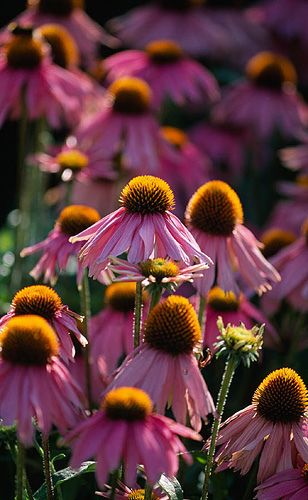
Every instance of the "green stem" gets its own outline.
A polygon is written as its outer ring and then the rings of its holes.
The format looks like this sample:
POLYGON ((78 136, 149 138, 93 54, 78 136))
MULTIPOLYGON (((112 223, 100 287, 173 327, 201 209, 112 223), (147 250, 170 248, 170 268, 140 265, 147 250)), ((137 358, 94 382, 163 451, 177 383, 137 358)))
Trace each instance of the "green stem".
POLYGON ((25 451, 23 445, 18 441, 17 445, 16 466, 16 497, 15 495, 16 500, 23 500, 24 498, 24 465, 25 451))
POLYGON ((235 356, 231 356, 226 363, 224 372, 218 397, 217 404, 216 408, 217 416, 214 420, 212 427, 211 439, 209 449, 207 455, 207 459, 205 469, 205 475, 203 489, 202 493, 201 500, 206 500, 208 497, 208 491, 210 478, 212 473, 214 458, 215 451, 219 428, 222 418, 223 412, 228 394, 229 390, 238 362, 235 356))
POLYGON ((153 288, 151 292, 151 296, 150 309, 149 308, 150 312, 159 302, 162 294, 162 288, 158 286, 154 288, 153 288))
POLYGON ((202 334, 203 332, 205 321, 205 315, 206 299, 204 295, 199 295, 199 299, 198 318, 201 330, 202 334))
POLYGON ((85 346, 84 353, 85 368, 86 382, 86 388, 88 404, 90 412, 91 412, 93 408, 92 387, 91 364, 90 350, 89 335, 89 322, 91 315, 91 303, 89 282, 87 273, 87 269, 84 272, 82 281, 80 289, 80 297, 81 313, 84 318, 82 323, 83 327, 83 333, 87 339, 89 343, 85 346))
POLYGON ((46 486, 47 500, 54 500, 54 491, 51 474, 50 452, 49 446, 49 442, 48 437, 42 436, 43 460, 44 475, 46 486))
POLYGON ((144 500, 152 500, 152 493, 153 489, 147 482, 145 486, 144 500))
POLYGON ((137 281, 136 286, 135 306, 134 311, 134 327, 133 331, 134 343, 134 348, 138 347, 140 343, 140 336, 142 324, 142 310, 143 306, 142 301, 142 283, 137 281))

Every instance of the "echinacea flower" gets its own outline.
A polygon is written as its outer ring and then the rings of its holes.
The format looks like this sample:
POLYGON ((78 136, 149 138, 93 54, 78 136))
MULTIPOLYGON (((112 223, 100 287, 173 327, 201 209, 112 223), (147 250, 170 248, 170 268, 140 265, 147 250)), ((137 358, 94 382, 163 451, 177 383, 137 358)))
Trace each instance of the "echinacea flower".
POLYGON ((201 331, 197 316, 192 306, 186 298, 177 295, 173 295, 158 304, 150 311, 144 327, 144 340, 139 349, 125 360, 116 374, 114 379, 108 387, 111 389, 123 386, 135 386, 146 391, 150 396, 158 412, 164 414, 167 405, 171 408, 176 420, 181 423, 185 423, 188 416, 193 428, 198 431, 201 429, 201 419, 206 420, 208 414, 215 411, 214 403, 199 369, 197 360, 194 354, 194 350, 198 350, 201 340, 201 331))
POLYGON ((25 446, 32 446, 34 427, 32 419, 36 420, 36 425, 46 438, 53 424, 57 426, 60 432, 63 433, 74 426, 82 417, 82 391, 70 376, 69 372, 59 358, 59 346, 57 336, 53 329, 44 318, 30 314, 26 316, 22 315, 9 319, 2 329, 0 339, 1 348, 0 367, 0 412, 1 424, 7 426, 16 424, 18 437, 25 446))
MULTIPOLYGON (((217 323, 218 318, 221 317, 224 324, 231 324, 238 327, 242 322, 247 329, 251 329, 256 323, 261 325, 265 323, 267 332, 265 332, 275 339, 277 339, 277 334, 265 316, 247 299, 243 293, 237 295, 231 291, 226 293, 220 287, 214 287, 209 292, 206 299, 205 316, 205 330, 203 342, 204 347, 208 347, 212 350, 215 350, 214 343, 217 342, 217 337, 219 334, 217 323)), ((189 298, 192 302, 193 297, 189 298)))
POLYGON ((82 8, 83 2, 79 0, 28 0, 28 8, 14 20, 22 25, 31 24, 36 27, 47 24, 57 24, 65 28, 73 38, 79 50, 83 66, 89 67, 98 55, 100 45, 103 44, 110 46, 116 46, 117 42, 116 38, 110 35, 98 24, 91 19, 82 8))
POLYGON ((268 259, 272 258, 275 255, 282 249, 295 242, 297 236, 291 231, 284 230, 280 228, 272 227, 260 235, 260 240, 263 245, 262 250, 263 255, 268 259))
POLYGON ((262 306, 267 313, 272 314, 277 310, 283 299, 289 303, 296 309, 304 312, 308 311, 308 272, 307 268, 308 252, 308 218, 303 225, 302 230, 302 235, 292 243, 283 248, 279 251, 270 259, 281 275, 281 282, 274 285, 267 298, 262 299, 262 306))
POLYGON ((292 368, 281 368, 270 373, 261 383, 253 395, 252 404, 232 416, 221 425, 217 443, 219 447, 216 457, 218 465, 217 472, 228 467, 245 474, 249 471, 255 459, 259 456, 259 462, 257 480, 258 485, 276 473, 287 470, 295 465, 293 461, 298 453, 304 461, 308 462, 308 438, 304 431, 308 421, 304 414, 307 409, 307 390, 302 379, 292 368))
POLYGON ((8 117, 19 118, 22 107, 23 94, 28 116, 30 120, 45 116, 50 125, 55 128, 60 127, 63 123, 71 127, 77 125, 80 118, 86 94, 89 90, 89 83, 80 79, 72 73, 52 63, 48 54, 48 46, 42 40, 34 36, 31 28, 23 28, 16 26, 13 31, 8 41, 1 50, 0 57, 0 87, 1 91, 0 108, 0 125, 8 117))
POLYGON ((124 76, 132 76, 141 78, 147 82, 151 88, 153 95, 153 104, 157 109, 163 104, 166 98, 171 98, 177 105, 198 105, 204 106, 205 104, 217 101, 220 95, 219 88, 215 78, 203 65, 186 56, 184 52, 178 44, 171 40, 157 40, 151 42, 146 46, 144 51, 132 50, 121 51, 108 57, 104 60, 104 66, 107 72, 107 79, 113 81, 124 76))
POLYGON ((196 147, 189 139, 188 135, 182 130, 175 127, 167 126, 163 126, 160 130, 163 141, 161 142, 160 151, 160 167, 158 172, 158 176, 165 180, 169 184, 175 195, 177 202, 176 209, 176 215, 182 217, 187 203, 191 196, 198 187, 206 181, 213 177, 212 172, 212 163, 208 156, 196 147))
POLYGON ((157 170, 159 163, 158 155, 159 145, 159 126, 151 112, 151 105, 152 93, 147 83, 141 79, 132 77, 123 77, 116 80, 107 88, 105 98, 100 110, 84 119, 76 131, 76 136, 79 144, 83 147, 93 146, 93 150, 100 154, 108 160, 113 160, 116 156, 121 155, 121 166, 125 169, 132 170, 137 173, 144 172, 145 167, 150 172, 157 170))
MULTIPOLYGON (((51 57, 54 63, 63 68, 73 71, 77 69, 79 64, 79 52, 76 43, 67 30, 58 24, 47 23, 49 24, 44 24, 38 28, 36 32, 47 42, 51 50, 51 57)), ((80 70, 79 75, 85 75, 80 70)))
MULTIPOLYGON (((94 364, 98 365, 101 358, 103 359, 106 365, 107 372, 110 373, 116 368, 121 356, 130 354, 134 348, 133 335, 134 313, 136 290, 136 283, 132 282, 126 283, 113 283, 106 288, 104 295, 104 300, 105 306, 102 311, 91 318, 90 323, 91 355, 94 364)), ((143 301, 146 302, 146 294, 143 294, 143 301)))
MULTIPOLYGON (((81 231, 95 224, 100 218, 98 212, 93 208, 83 205, 68 205, 60 213, 53 228, 48 235, 46 239, 32 246, 22 249, 21 254, 22 258, 39 252, 44 252, 30 274, 37 281, 43 274, 44 282, 54 285, 60 272, 67 268, 70 258, 74 256, 76 257, 82 246, 82 242, 72 245, 68 239, 78 231, 81 231)), ((77 285, 81 284, 83 269, 79 261, 77 259, 77 285)))
POLYGON ((94 151, 90 148, 79 148, 75 145, 75 141, 72 139, 72 144, 66 144, 55 152, 51 151, 47 153, 39 153, 32 156, 31 159, 33 164, 37 164, 42 171, 61 174, 61 179, 65 181, 69 181, 73 178, 82 179, 102 179, 111 181, 116 179, 117 175, 116 171, 113 169, 112 162, 107 160, 99 151, 94 151))
POLYGON ((296 90, 296 84, 297 78, 295 69, 290 61, 283 56, 270 52, 261 52, 253 57, 246 65, 246 80, 232 83, 212 113, 216 121, 229 123, 235 126, 246 128, 250 131, 252 135, 263 141, 277 131, 284 137, 294 138, 304 134, 304 128, 308 122, 307 107, 296 90))
POLYGON ((259 500, 302 500, 308 496, 308 463, 305 463, 293 468, 279 472, 270 477, 256 488, 256 498, 259 500))
POLYGON ((158 0, 150 2, 148 5, 137 7, 117 18, 110 20, 107 24, 108 28, 117 35, 120 40, 127 46, 135 48, 144 48, 149 42, 164 39, 169 39, 175 41, 184 49, 186 53, 196 57, 211 55, 225 49, 228 39, 219 25, 208 17, 206 12, 203 8, 203 0, 158 0))
MULTIPOLYGON (((177 435, 200 441, 201 436, 192 430, 166 417, 152 413, 153 405, 149 396, 142 390, 130 387, 123 387, 108 392, 102 401, 99 410, 85 422, 77 426, 73 431, 69 432, 65 439, 72 448, 72 456, 70 464, 73 469, 79 467, 83 461, 93 456, 96 458, 96 477, 99 485, 103 487, 110 472, 116 470, 123 462, 125 473, 125 481, 129 484, 134 484, 136 479, 136 469, 139 464, 143 465, 148 480, 152 485, 157 481, 162 473, 172 476, 176 475, 179 463, 178 452, 187 452, 177 435)), ((192 458, 187 454, 183 454, 183 458, 190 463, 192 458)))
POLYGON ((75 350, 70 335, 73 334, 83 347, 87 344, 87 340, 80 332, 77 326, 77 320, 82 320, 81 316, 70 310, 67 305, 63 305, 61 298, 54 289, 44 285, 34 285, 25 287, 18 291, 14 296, 8 312, 0 320, 0 328, 2 329, 11 318, 28 315, 37 315, 45 318, 54 330, 59 340, 60 354, 63 359, 73 360, 75 350))
POLYGON ((195 240, 179 219, 170 212, 174 205, 174 196, 168 184, 159 178, 151 176, 140 176, 132 179, 123 189, 120 196, 121 207, 89 228, 70 238, 71 243, 86 241, 80 252, 79 257, 84 267, 89 266, 89 275, 97 278, 107 265, 109 256, 117 257, 127 251, 127 260, 131 263, 138 263, 151 258, 161 257, 183 262, 188 265, 198 260, 209 264, 211 262, 201 250, 195 240))
POLYGON ((148 287, 154 284, 159 285, 169 290, 173 291, 184 282, 193 282, 194 278, 202 277, 204 272, 208 267, 207 263, 202 263, 189 266, 179 262, 175 262, 169 259, 158 258, 154 259, 148 259, 137 264, 133 264, 119 258, 111 257, 107 269, 114 273, 113 282, 128 282, 126 281, 142 282, 143 287, 148 287))
POLYGON ((239 290, 236 280, 235 268, 247 283, 260 294, 271 288, 271 283, 277 282, 280 278, 278 273, 274 268, 263 256, 259 249, 261 245, 249 229, 243 225, 243 210, 239 197, 229 185, 222 181, 213 180, 206 183, 197 190, 188 203, 185 215, 188 227, 202 249, 206 250, 215 265, 210 267, 204 278, 196 279, 194 285, 200 294, 205 295, 213 285, 217 285, 225 291, 232 291, 238 294, 239 290))

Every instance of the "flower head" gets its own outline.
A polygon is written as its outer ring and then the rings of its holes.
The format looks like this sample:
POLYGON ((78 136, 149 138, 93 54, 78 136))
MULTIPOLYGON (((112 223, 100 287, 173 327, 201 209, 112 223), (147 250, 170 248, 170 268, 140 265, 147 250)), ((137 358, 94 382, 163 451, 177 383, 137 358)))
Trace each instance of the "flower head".
MULTIPOLYGON (((69 238, 78 231, 83 230, 96 223, 99 219, 99 214, 95 209, 84 205, 67 205, 60 213, 57 219, 53 230, 48 235, 46 239, 32 246, 23 249, 20 256, 24 257, 39 252, 44 252, 36 265, 30 273, 36 281, 43 274, 45 282, 49 282, 53 285, 55 284, 59 273, 66 268, 71 257, 76 256, 82 245, 81 243, 74 245, 69 244, 69 238)), ((77 284, 81 283, 83 269, 77 261, 77 284)))
POLYGON ((262 234, 260 240, 263 245, 262 251, 263 255, 267 258, 271 258, 279 251, 292 243, 296 240, 296 236, 293 232, 285 230, 278 228, 271 228, 266 231, 262 234))
POLYGON ((44 115, 52 127, 58 128, 64 124, 70 127, 75 126, 80 119, 86 96, 90 89, 90 83, 85 79, 78 78, 71 72, 52 63, 46 41, 35 31, 31 28, 14 25, 6 43, 1 51, 0 72, 0 79, 2 100, 0 100, 0 125, 9 116, 19 118, 22 107, 21 102, 23 92, 28 115, 30 121, 44 115), (10 89, 9 94, 6 89, 10 89))
POLYGON ((296 89, 297 75, 292 63, 286 57, 270 52, 262 52, 253 56, 246 65, 246 80, 240 81, 230 85, 222 99, 216 106, 213 112, 213 119, 221 123, 227 123, 233 126, 244 128, 249 132, 252 140, 254 136, 263 141, 277 131, 284 137, 290 138, 302 135, 307 123, 307 112, 305 104, 296 89), (264 113, 264 102, 266 102, 266 113, 264 113))
POLYGON ((156 172, 159 167, 159 144, 160 140, 158 123, 151 111, 152 107, 152 93, 150 87, 143 79, 126 76, 122 76, 109 85, 103 98, 101 108, 84 119, 76 131, 77 140, 81 147, 93 147, 95 153, 113 163, 117 160, 121 169, 132 171, 136 174, 147 172, 156 172))
POLYGON ((149 109, 151 100, 151 91, 149 86, 142 79, 130 77, 120 78, 110 85, 108 91, 112 97, 112 104, 114 111, 125 114, 142 114, 149 109))
POLYGON ((297 80, 296 70, 290 60, 281 55, 270 52, 261 52, 251 58, 246 67, 246 76, 257 85, 275 90, 279 90, 286 84, 296 84, 297 80))
POLYGON ((189 232, 171 212, 174 202, 174 196, 168 184, 159 178, 151 176, 139 176, 131 180, 123 189, 120 198, 121 208, 102 219, 92 227, 70 238, 73 243, 80 241, 87 240, 79 254, 83 267, 89 266, 90 275, 98 278, 108 263, 108 258, 120 256, 123 252, 127 252, 127 261, 134 264, 158 257, 181 261, 188 265, 193 261, 208 262, 207 256, 200 251, 194 239, 189 232))
POLYGON ((133 264, 119 258, 111 257, 107 269, 114 273, 113 281, 118 282, 132 281, 141 282, 148 292, 149 291, 159 288, 159 290, 165 289, 171 291, 173 291, 184 282, 192 282, 197 277, 201 277, 208 266, 205 262, 187 267, 185 264, 168 259, 161 258, 149 259, 138 264, 133 264))
POLYGON ((79 57, 78 49, 74 40, 66 29, 59 25, 50 23, 51 24, 45 24, 37 29, 37 33, 47 42, 51 49, 51 53, 53 62, 61 67, 67 69, 78 67, 79 57))
POLYGON ((104 60, 104 66, 107 72, 107 80, 111 81, 126 76, 141 78, 149 84, 153 94, 153 106, 158 110, 167 98, 171 99, 179 105, 200 105, 204 106, 207 102, 214 102, 219 96, 219 89, 216 81, 213 75, 203 66, 186 55, 180 45, 173 40, 163 39, 152 41, 146 45, 144 51, 128 50, 113 54, 104 60))
MULTIPOLYGON (((149 396, 142 390, 130 387, 122 387, 106 393, 98 412, 67 435, 66 439, 71 445, 73 450, 71 462, 72 467, 78 467, 83 461, 92 456, 96 457, 97 461, 96 475, 99 485, 103 486, 109 473, 118 467, 122 459, 125 467, 125 479, 130 484, 135 482, 137 464, 142 463, 149 482, 154 484, 163 472, 171 476, 176 474, 178 469, 178 460, 177 453, 186 450, 176 435, 177 434, 195 439, 202 438, 193 431, 165 417, 152 413, 153 404, 149 396)), ((185 459, 191 460, 184 455, 185 459)))
POLYGON ((249 230, 243 224, 243 210, 239 197, 229 185, 222 181, 213 180, 206 183, 197 190, 191 198, 187 206, 185 217, 189 228, 202 248, 207 250, 215 265, 208 272, 205 278, 197 279, 195 283, 198 292, 205 295, 213 285, 217 285, 225 291, 231 291, 238 293, 238 287, 236 283, 234 270, 241 274, 249 285, 261 293, 271 288, 271 282, 279 281, 279 275, 272 265, 266 261, 259 249, 260 244, 249 230))
POLYGON ((201 336, 201 331, 197 316, 188 299, 174 294, 158 304, 151 310, 145 323, 144 340, 140 348, 125 360, 119 369, 109 387, 113 388, 130 385, 138 387, 148 392, 159 413, 164 413, 167 404, 171 407, 177 421, 184 423, 188 413, 193 428, 200 431, 202 419, 206 420, 207 414, 214 411, 214 405, 210 394, 199 370, 197 361, 194 352, 200 350, 201 336))
POLYGON ((228 324, 225 328, 221 316, 216 323, 221 334, 218 337, 218 342, 214 344, 217 349, 217 356, 224 355, 237 358, 238 362, 243 362, 243 364, 249 367, 250 363, 259 357, 259 351, 261 350, 263 343, 263 336, 264 324, 260 327, 255 326, 251 329, 247 329, 243 323, 238 326, 228 324))
POLYGON ((65 359, 73 359, 75 350, 69 334, 74 334, 80 343, 84 346, 87 344, 87 340, 80 332, 77 326, 76 319, 82 319, 82 317, 70 310, 67 306, 63 305, 61 298, 54 289, 44 285, 34 285, 20 289, 14 296, 10 308, 7 314, 0 319, 0 327, 3 328, 11 318, 24 317, 26 315, 35 315, 46 319, 57 334, 60 347, 61 356, 65 359))
POLYGON ((37 426, 46 437, 53 423, 62 432, 73 426, 81 417, 82 397, 81 390, 70 377, 69 372, 58 357, 59 351, 59 342, 56 333, 44 317, 31 314, 14 316, 6 322, 1 331, 1 339, 0 378, 1 386, 0 413, 4 425, 16 425, 19 438, 24 445, 31 445, 34 431, 32 419, 35 418, 37 426))
POLYGON ((281 368, 269 374, 260 384, 253 395, 252 404, 229 418, 221 427, 217 443, 219 448, 216 459, 219 465, 217 471, 227 467, 233 468, 245 474, 249 471, 255 459, 260 455, 257 482, 261 483, 277 472, 283 471, 295 466, 296 456, 307 462, 308 456, 308 440, 305 429, 307 425, 307 418, 305 413, 307 409, 307 390, 302 378, 291 368, 281 368))

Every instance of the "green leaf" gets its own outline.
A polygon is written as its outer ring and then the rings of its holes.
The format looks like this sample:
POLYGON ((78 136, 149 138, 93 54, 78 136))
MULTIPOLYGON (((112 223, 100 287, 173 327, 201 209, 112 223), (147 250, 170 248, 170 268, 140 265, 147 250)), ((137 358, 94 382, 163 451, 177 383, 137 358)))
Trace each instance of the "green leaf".
POLYGON ((170 500, 183 500, 183 493, 182 488, 178 480, 174 477, 171 478, 166 476, 162 474, 158 482, 158 483, 160 487, 168 496, 170 500))
MULTIPOLYGON (((74 479, 86 473, 90 473, 95 471, 96 462, 90 461, 86 461, 88 462, 84 462, 78 470, 75 470, 70 467, 58 471, 52 475, 52 480, 54 488, 55 488, 66 482, 74 479)), ((45 482, 34 494, 34 500, 46 500, 46 496, 47 492, 46 487, 45 482)))

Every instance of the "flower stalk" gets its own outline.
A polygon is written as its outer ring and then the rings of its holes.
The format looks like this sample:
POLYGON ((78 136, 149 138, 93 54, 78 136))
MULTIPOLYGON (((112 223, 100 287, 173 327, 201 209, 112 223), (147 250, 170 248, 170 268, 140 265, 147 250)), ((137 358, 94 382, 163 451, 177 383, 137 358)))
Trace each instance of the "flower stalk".
POLYGON ((91 315, 91 301, 89 283, 87 272, 85 269, 83 276, 79 292, 80 292, 80 299, 81 315, 83 316, 83 320, 82 324, 83 328, 83 333, 88 341, 88 343, 83 350, 84 354, 85 369, 86 381, 86 387, 88 406, 91 413, 93 408, 92 387, 91 364, 90 352, 89 333, 89 322, 91 315))
POLYGON ((146 482, 144 496, 144 500, 152 500, 152 493, 153 489, 152 486, 151 486, 147 483, 146 482))
POLYGON ((221 385, 218 397, 216 408, 216 416, 213 423, 212 428, 210 444, 208 450, 206 463, 205 470, 205 476, 202 493, 201 500, 205 500, 208 498, 210 477, 212 473, 213 467, 214 457, 219 428, 221 421, 229 390, 238 362, 236 357, 231 356, 226 363, 221 385))
POLYGON ((47 500, 54 500, 54 491, 51 474, 50 452, 49 446, 49 442, 48 437, 42 435, 43 460, 44 475, 45 479, 46 487, 47 500))
POLYGON ((134 309, 134 327, 133 331, 134 343, 134 348, 138 347, 140 343, 140 336, 142 324, 142 306, 143 308, 142 299, 142 283, 137 281, 136 286, 135 306, 134 309))

